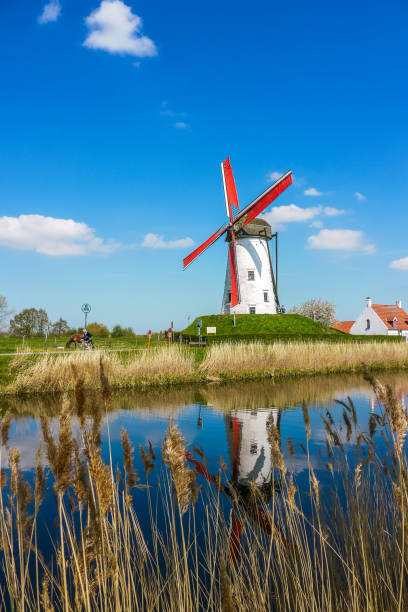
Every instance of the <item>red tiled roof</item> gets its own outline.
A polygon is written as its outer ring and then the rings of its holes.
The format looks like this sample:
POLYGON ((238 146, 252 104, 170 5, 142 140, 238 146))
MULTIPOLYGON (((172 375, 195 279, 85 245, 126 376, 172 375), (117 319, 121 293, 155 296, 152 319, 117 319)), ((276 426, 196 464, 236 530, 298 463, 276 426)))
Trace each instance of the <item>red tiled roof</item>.
POLYGON ((388 329, 408 330, 408 314, 401 308, 396 305, 392 305, 372 304, 372 308, 384 323, 388 329), (397 320, 396 328, 393 327, 393 320, 395 316, 397 320))
POLYGON ((332 328, 346 333, 350 333, 350 330, 355 321, 339 321, 332 325, 332 328))

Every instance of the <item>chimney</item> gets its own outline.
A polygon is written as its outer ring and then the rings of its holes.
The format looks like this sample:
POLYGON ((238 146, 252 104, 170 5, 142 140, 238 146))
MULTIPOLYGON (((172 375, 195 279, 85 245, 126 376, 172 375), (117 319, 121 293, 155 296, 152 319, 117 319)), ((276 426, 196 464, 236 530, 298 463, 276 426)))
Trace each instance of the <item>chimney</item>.
POLYGON ((402 308, 402 302, 401 300, 397 300, 396 302, 396 306, 400 308, 402 308))
POLYGON ((371 308, 372 304, 372 299, 369 297, 367 297, 365 301, 366 301, 366 306, 369 308, 371 308))

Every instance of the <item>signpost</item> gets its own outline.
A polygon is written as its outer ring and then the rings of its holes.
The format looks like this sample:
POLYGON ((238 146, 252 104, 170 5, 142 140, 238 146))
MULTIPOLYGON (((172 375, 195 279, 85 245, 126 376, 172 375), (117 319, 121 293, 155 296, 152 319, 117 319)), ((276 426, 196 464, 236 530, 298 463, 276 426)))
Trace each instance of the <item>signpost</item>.
POLYGON ((202 323, 201 319, 197 319, 196 323, 197 331, 198 329, 199 342, 200 344, 201 338, 201 329, 202 323))
POLYGON ((81 309, 85 316, 85 321, 84 326, 85 330, 87 326, 87 317, 91 310, 91 305, 87 303, 84 303, 81 307, 81 309))
POLYGON ((169 348, 171 344, 172 333, 172 329, 171 326, 168 330, 168 338, 169 348))
POLYGON ((150 348, 151 340, 151 336, 152 332, 150 328, 148 331, 148 348, 150 348))

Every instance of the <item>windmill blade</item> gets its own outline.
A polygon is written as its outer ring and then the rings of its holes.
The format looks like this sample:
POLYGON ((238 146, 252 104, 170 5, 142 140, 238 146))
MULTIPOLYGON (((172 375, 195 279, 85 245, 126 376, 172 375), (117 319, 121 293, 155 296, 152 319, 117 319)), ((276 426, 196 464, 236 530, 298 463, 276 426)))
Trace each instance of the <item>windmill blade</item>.
POLYGON ((229 244, 229 260, 230 266, 231 288, 231 307, 235 306, 240 302, 239 281, 237 263, 237 257, 236 246, 235 233, 233 230, 231 233, 231 241, 229 244))
POLYGON ((232 223, 233 222, 233 218, 231 206, 235 206, 239 209, 238 198, 235 183, 229 156, 225 161, 221 163, 221 168, 223 180, 226 209, 227 215, 232 223))
POLYGON ((209 238, 185 258, 183 260, 183 269, 184 269, 211 245, 223 235, 227 231, 227 226, 224 224, 209 238))
POLYGON ((257 216, 273 201, 292 183, 292 171, 289 171, 283 175, 278 180, 247 206, 243 209, 239 215, 235 218, 234 223, 245 217, 245 221, 242 226, 244 226, 257 216))

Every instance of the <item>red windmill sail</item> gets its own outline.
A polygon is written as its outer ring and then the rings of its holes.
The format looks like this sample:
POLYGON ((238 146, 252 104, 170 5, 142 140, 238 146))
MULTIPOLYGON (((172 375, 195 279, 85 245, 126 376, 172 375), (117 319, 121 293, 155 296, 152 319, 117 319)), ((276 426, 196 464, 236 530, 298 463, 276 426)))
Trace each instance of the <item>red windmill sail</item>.
POLYGON ((231 307, 236 306, 240 301, 238 268, 236 242, 236 223, 241 220, 240 227, 243 227, 256 217, 282 193, 292 182, 292 172, 289 171, 281 177, 273 184, 242 210, 234 219, 232 211, 232 206, 239 208, 238 197, 229 156, 221 165, 222 174, 227 215, 229 219, 229 223, 220 227, 217 231, 191 253, 183 259, 183 267, 184 269, 211 245, 227 232, 229 235, 229 259, 231 283, 231 307))

